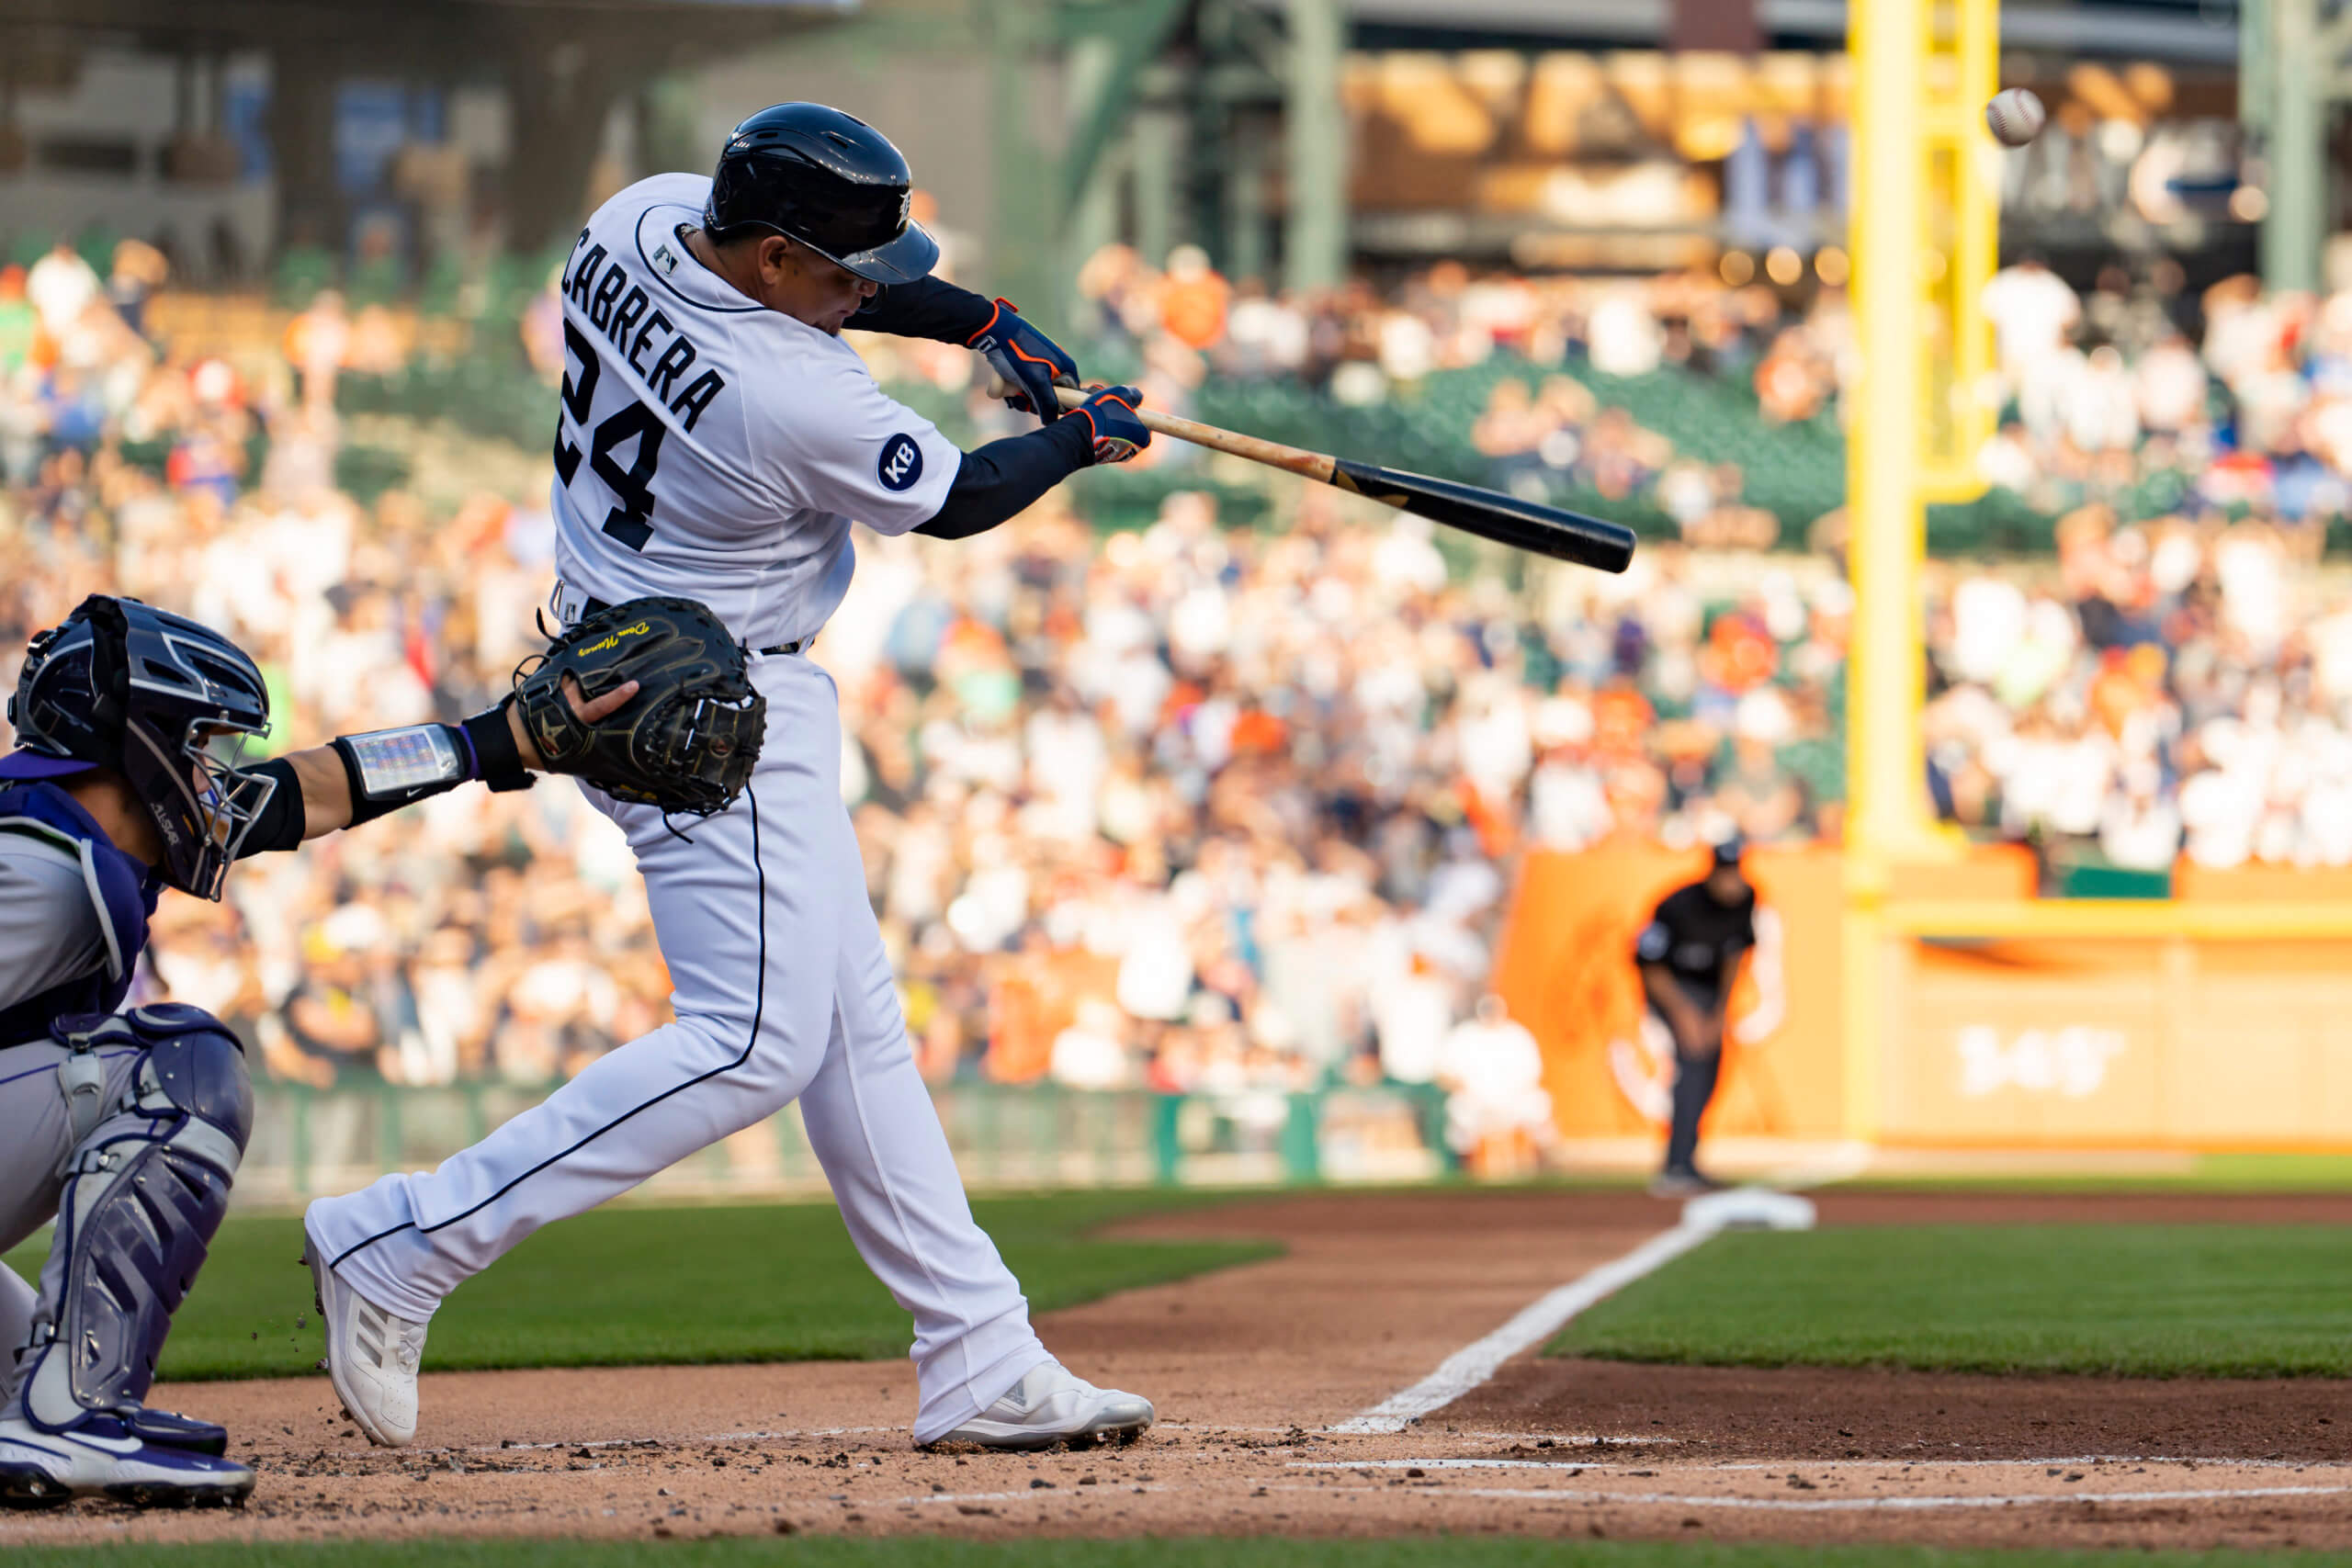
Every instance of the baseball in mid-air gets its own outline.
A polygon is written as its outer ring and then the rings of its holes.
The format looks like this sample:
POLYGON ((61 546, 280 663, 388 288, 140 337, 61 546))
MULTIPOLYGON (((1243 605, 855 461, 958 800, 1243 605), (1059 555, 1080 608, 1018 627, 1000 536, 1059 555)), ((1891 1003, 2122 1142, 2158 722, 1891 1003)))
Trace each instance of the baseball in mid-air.
POLYGON ((2042 130, 2047 119, 2047 111, 2041 98, 2029 88, 2014 87, 2000 92, 1988 102, 1984 110, 1985 121, 1993 136, 2004 145, 2014 148, 2027 145, 2042 130))

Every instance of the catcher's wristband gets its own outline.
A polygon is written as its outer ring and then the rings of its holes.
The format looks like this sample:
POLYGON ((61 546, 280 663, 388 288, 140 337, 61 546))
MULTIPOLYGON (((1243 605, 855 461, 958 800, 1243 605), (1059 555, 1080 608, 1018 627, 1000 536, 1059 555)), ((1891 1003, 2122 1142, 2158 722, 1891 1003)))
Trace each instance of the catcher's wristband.
POLYGON ((296 850, 300 846, 306 831, 307 815, 300 779, 286 758, 278 757, 243 770, 272 780, 274 785, 236 849, 236 857, 241 860, 259 853, 296 850))
POLYGON ((458 729, 470 749, 474 763, 472 776, 481 778, 492 792, 506 792, 531 788, 536 780, 523 762, 506 712, 513 700, 510 695, 490 708, 466 718, 458 729))
POLYGON ((460 726, 432 723, 335 738, 330 744, 344 763, 351 798, 350 827, 360 825, 479 777, 495 791, 528 788, 534 781, 522 763, 501 705, 469 718, 460 726))

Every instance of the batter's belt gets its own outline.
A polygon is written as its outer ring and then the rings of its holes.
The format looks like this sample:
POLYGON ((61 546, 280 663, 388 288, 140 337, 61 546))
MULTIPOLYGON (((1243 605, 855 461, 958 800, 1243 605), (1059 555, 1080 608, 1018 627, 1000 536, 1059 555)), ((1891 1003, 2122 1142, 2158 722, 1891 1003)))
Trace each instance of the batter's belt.
MULTIPOLYGON (((554 605, 559 621, 565 626, 570 626, 584 618, 600 614, 612 607, 608 603, 558 580, 554 596, 554 605)), ((814 641, 813 637, 757 649, 745 645, 746 653, 764 657, 797 655, 814 641)))

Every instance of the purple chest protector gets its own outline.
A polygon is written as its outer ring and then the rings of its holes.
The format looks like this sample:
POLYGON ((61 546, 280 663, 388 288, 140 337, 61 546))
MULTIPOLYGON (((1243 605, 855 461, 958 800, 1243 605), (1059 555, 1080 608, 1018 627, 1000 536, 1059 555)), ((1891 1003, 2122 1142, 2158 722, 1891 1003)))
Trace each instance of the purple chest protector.
POLYGON ((65 1014, 115 1012, 125 999, 163 881, 142 863, 119 850, 84 808, 57 785, 41 781, 0 789, 0 833, 36 838, 78 857, 87 894, 98 914, 107 946, 107 965, 97 972, 63 980, 0 1010, 0 1046, 47 1037, 51 1021, 65 1014))

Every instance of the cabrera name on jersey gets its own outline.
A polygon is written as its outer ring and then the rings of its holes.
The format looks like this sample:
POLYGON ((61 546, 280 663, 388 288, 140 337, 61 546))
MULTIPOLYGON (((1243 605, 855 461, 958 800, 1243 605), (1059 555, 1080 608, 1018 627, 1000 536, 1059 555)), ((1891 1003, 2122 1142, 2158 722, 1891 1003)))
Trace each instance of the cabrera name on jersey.
POLYGON ((707 602, 738 637, 755 647, 813 637, 843 596, 854 567, 851 521, 899 535, 938 513, 962 458, 933 423, 884 394, 854 351, 839 338, 753 303, 696 261, 680 233, 700 224, 710 178, 673 173, 637 182, 604 204, 582 230, 560 276, 565 363, 554 448, 558 569, 566 584, 610 603, 650 593, 676 593, 707 602))

